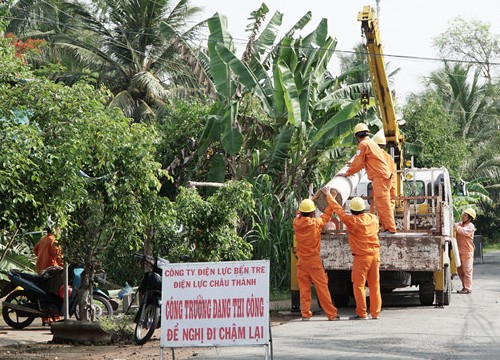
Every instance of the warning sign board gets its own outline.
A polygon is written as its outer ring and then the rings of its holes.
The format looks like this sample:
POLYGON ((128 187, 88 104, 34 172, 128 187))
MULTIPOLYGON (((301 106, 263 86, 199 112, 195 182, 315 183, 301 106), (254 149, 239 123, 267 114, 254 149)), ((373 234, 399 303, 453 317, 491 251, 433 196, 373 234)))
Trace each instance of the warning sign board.
POLYGON ((161 328, 161 347, 231 346, 256 345, 265 345, 269 343, 269 272, 270 268, 268 260, 233 262, 168 264, 163 268, 162 285, 161 328))

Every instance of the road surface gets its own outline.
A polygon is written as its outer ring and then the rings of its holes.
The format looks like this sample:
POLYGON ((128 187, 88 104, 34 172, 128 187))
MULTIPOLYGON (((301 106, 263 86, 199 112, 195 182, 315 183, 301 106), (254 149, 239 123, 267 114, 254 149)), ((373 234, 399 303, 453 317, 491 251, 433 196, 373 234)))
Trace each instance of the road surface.
MULTIPOLYGON (((418 291, 404 291, 398 296, 390 295, 383 298, 383 310, 378 320, 354 321, 347 318, 354 313, 354 308, 345 308, 340 311, 341 321, 327 322, 324 314, 316 315, 309 323, 297 319, 272 328, 273 349, 272 354, 274 360, 323 359, 495 359, 500 359, 500 251, 484 255, 484 264, 474 264, 473 294, 456 294, 456 290, 462 288, 459 279, 454 279, 454 293, 449 307, 419 306, 418 291)), ((197 354, 196 359, 239 360, 264 359, 265 351, 264 347, 252 348, 251 347, 204 349, 197 354)))
MULTIPOLYGON (((272 327, 272 358, 278 360, 319 359, 444 359, 500 359, 500 251, 484 255, 484 264, 474 264, 474 290, 470 295, 452 294, 450 307, 419 306, 418 291, 404 291, 397 295, 383 296, 383 310, 379 320, 353 321, 347 318, 355 312, 353 307, 340 309, 341 321, 328 322, 324 314, 315 315, 308 323, 298 319, 286 322, 272 327)), ((0 358, 17 359, 40 358, 38 353, 44 353, 45 358, 69 358, 69 349, 50 352, 51 347, 45 344, 53 338, 48 328, 42 327, 38 318, 33 325, 23 330, 12 330, 0 319, 0 358), (24 343, 26 353, 20 347, 13 356, 11 350, 7 358, 7 348, 24 343), (41 349, 33 351, 34 342, 40 343, 41 349)), ((84 359, 123 359, 154 358, 159 354, 158 333, 153 340, 144 345, 154 349, 146 355, 146 347, 133 346, 89 347, 88 355, 81 346, 72 350, 80 353, 84 359), (97 349, 101 352, 93 357, 89 354, 97 349), (138 356, 144 352, 144 357, 138 356)), ((265 348, 238 347, 234 348, 205 348, 176 350, 176 359, 187 359, 192 354, 194 359, 238 360, 265 359, 265 348)), ((170 359, 170 349, 164 349, 165 359, 170 359)), ((455 278, 454 289, 460 289, 460 282, 455 278)))

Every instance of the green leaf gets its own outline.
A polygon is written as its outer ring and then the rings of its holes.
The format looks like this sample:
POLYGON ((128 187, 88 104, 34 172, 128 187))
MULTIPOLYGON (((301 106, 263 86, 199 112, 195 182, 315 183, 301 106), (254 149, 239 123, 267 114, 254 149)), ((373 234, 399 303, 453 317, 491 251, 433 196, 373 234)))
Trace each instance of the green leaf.
POLYGON ((288 114, 288 121, 295 126, 300 126, 302 120, 301 115, 301 107, 298 93, 294 77, 287 64, 282 61, 279 61, 278 66, 279 76, 283 92, 284 98, 285 103, 288 114))
POLYGON ((224 147, 224 148, 228 153, 232 155, 236 155, 239 151, 240 150, 243 143, 243 136, 238 130, 231 127, 225 131, 222 139, 222 143, 224 147))
POLYGON ((336 114, 325 123, 317 132, 313 139, 312 144, 313 147, 316 147, 320 144, 327 142, 331 138, 335 137, 339 137, 351 130, 351 121, 348 122, 349 128, 346 127, 346 121, 350 120, 358 114, 361 108, 360 100, 355 100, 348 105, 343 108, 336 114))
POLYGON ((309 23, 312 18, 312 12, 310 11, 308 11, 298 22, 294 24, 292 28, 286 33, 286 36, 293 36, 293 35, 296 31, 301 30, 309 23))
POLYGON ((229 69, 226 63, 223 62, 216 50, 217 44, 222 44, 232 50, 233 45, 231 37, 227 30, 227 18, 224 16, 217 13, 207 21, 210 33, 208 41, 208 47, 210 58, 210 67, 215 87, 220 95, 221 94, 228 98, 230 98, 234 92, 234 89, 230 81, 229 69))
MULTIPOLYGON (((211 157, 210 162, 210 167, 209 171, 207 175, 207 182, 224 183, 225 181, 225 172, 226 174, 225 167, 224 158, 218 154, 211 157)), ((207 191, 207 195, 211 195, 217 190, 214 188, 208 188, 207 191)))
POLYGON ((221 60, 230 67, 233 72, 237 78, 246 89, 251 92, 253 91, 261 100, 261 102, 267 112, 270 113, 271 111, 271 106, 268 101, 268 97, 264 93, 257 80, 247 65, 240 60, 228 49, 224 45, 219 43, 220 44, 216 44, 216 50, 221 60))
POLYGON ((200 138, 200 142, 198 148, 198 154, 200 155, 205 153, 208 147, 212 141, 219 139, 224 129, 223 120, 223 116, 219 115, 210 115, 207 120, 205 127, 202 134, 200 138))
POLYGON ((303 39, 302 44, 304 49, 306 50, 308 49, 321 48, 324 44, 328 35, 327 19, 323 18, 322 19, 319 24, 314 31, 313 31, 303 39))
POLYGON ((282 23, 283 14, 277 11, 276 11, 258 38, 255 42, 254 47, 254 51, 252 60, 258 63, 262 59, 261 55, 268 51, 272 47, 277 36, 279 32, 279 28, 282 23))
POLYGON ((290 143, 294 132, 294 128, 290 126, 284 128, 276 137, 269 152, 268 160, 269 162, 269 167, 271 171, 276 171, 282 169, 284 164, 288 158, 288 152, 290 147, 290 143))

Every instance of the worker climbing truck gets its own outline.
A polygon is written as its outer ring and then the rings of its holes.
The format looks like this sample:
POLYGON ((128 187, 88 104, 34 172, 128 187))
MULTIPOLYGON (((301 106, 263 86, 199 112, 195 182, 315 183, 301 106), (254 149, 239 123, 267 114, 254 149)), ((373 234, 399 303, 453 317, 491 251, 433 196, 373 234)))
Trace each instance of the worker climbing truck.
MULTIPOLYGON (((385 71, 383 55, 377 21, 374 10, 367 5, 358 16, 366 42, 366 50, 373 92, 375 96, 378 114, 382 121, 388 150, 394 159, 397 170, 395 205, 395 217, 398 230, 395 234, 383 233, 379 234, 380 246, 380 284, 382 293, 401 288, 418 286, 420 302, 423 305, 448 305, 451 299, 452 287, 452 276, 456 275, 456 262, 459 262, 458 252, 453 232, 453 212, 450 176, 445 168, 417 169, 411 164, 405 164, 403 157, 404 143, 404 135, 400 132, 385 71)), ((352 257, 345 228, 341 222, 326 229, 322 235, 322 259, 329 278, 329 288, 336 306, 346 306, 353 294, 351 279, 352 257)), ((349 212, 349 199, 355 196, 361 196, 370 204, 372 200, 372 186, 365 173, 362 171, 350 177, 335 176, 326 185, 337 192, 336 199, 349 212)), ((319 190, 315 195, 318 208, 323 211, 327 204, 324 196, 319 190)), ((338 173, 345 173, 347 165, 338 173)))

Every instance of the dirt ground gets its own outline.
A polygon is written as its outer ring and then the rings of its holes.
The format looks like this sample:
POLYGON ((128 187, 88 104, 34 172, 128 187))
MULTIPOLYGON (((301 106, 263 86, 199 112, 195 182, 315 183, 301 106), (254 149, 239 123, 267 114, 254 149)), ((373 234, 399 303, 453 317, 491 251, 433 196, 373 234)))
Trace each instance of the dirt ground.
MULTIPOLYGON (((160 330, 158 329, 153 336, 151 340, 141 347, 132 343, 114 345, 108 346, 55 344, 47 343, 35 343, 0 347, 0 359, 5 360, 22 360, 41 359, 64 360, 142 360, 159 358, 160 352, 160 330)), ((181 360, 195 358, 200 348, 177 348, 175 351, 175 360, 181 360)), ((290 320, 295 318, 294 316, 284 315, 278 312, 271 312, 271 325, 276 326, 290 320)), ((170 349, 164 349, 164 360, 172 359, 172 354, 170 349)))

